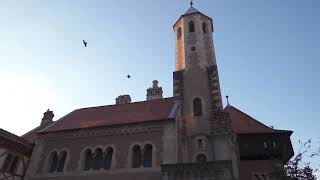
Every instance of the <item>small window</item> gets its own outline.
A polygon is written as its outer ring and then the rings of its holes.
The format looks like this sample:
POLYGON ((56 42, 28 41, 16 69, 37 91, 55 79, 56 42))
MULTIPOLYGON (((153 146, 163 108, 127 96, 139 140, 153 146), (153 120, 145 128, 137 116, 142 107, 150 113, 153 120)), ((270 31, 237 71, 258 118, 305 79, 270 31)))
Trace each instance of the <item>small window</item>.
POLYGON ((58 158, 57 151, 56 153, 55 151, 51 153, 50 162, 50 167, 49 172, 54 172, 56 170, 58 163, 58 158))
POLYGON ((137 168, 141 167, 142 163, 142 153, 141 149, 139 145, 135 145, 133 148, 132 152, 133 151, 132 155, 133 153, 133 159, 132 166, 133 168, 137 168))
POLYGON ((92 163, 92 154, 90 149, 87 149, 85 152, 85 161, 84 170, 86 171, 90 170, 92 163))
POLYGON ((277 142, 273 141, 273 147, 275 151, 276 149, 276 143, 277 142))
POLYGON ((98 170, 103 167, 103 156, 102 149, 98 148, 97 148, 94 153, 93 162, 93 168, 94 170, 98 170))
POLYGON ((180 39, 182 34, 181 29, 181 27, 179 27, 177 31, 177 40, 179 40, 180 39))
POLYGON ((152 145, 148 144, 146 145, 145 145, 143 153, 143 167, 152 167, 152 145))
POLYGON ((264 148, 267 149, 267 143, 268 142, 264 141, 264 148))
POLYGON ((113 150, 110 146, 106 151, 105 153, 104 164, 104 169, 109 170, 107 169, 111 169, 112 161, 113 154, 113 150))
POLYGON ((202 106, 201 99, 199 98, 195 98, 193 101, 193 112, 195 117, 203 116, 202 115, 202 106))
POLYGON ((195 32, 195 28, 194 23, 195 22, 191 21, 189 23, 189 32, 195 32))
POLYGON ((204 21, 202 24, 203 33, 207 33, 208 32, 207 27, 207 25, 204 21))
POLYGON ((205 163, 207 160, 206 156, 204 154, 201 154, 197 155, 196 161, 199 163, 205 163))
POLYGON ((64 151, 60 153, 59 158, 57 170, 57 172, 62 172, 64 168, 67 155, 67 153, 68 152, 64 151))
POLYGON ((203 148, 203 140, 202 139, 198 139, 198 148, 201 149, 203 148))
POLYGON ((192 46, 191 49, 191 51, 195 51, 196 49, 196 47, 192 46))

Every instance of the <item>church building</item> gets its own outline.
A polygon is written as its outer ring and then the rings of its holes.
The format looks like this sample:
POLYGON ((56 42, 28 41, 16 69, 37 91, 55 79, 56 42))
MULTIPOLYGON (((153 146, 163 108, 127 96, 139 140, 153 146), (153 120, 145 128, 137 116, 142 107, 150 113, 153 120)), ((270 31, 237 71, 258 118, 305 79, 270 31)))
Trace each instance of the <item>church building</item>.
POLYGON ((115 104, 102 106, 79 108, 67 114, 58 120, 53 121, 54 113, 49 110, 45 111, 41 124, 37 127, 20 137, 4 130, 0 129, 0 180, 100 180, 105 179, 128 180, 279 180, 283 179, 284 164, 293 156, 293 150, 290 138, 292 131, 288 130, 278 130, 267 126, 233 106, 229 104, 223 107, 213 39, 214 27, 212 19, 199 11, 191 4, 190 8, 176 20, 173 26, 176 50, 175 69, 173 73, 173 92, 172 97, 164 98, 162 89, 156 80, 152 81, 152 86, 146 90, 146 101, 132 102, 129 95, 121 95, 115 99, 115 104))

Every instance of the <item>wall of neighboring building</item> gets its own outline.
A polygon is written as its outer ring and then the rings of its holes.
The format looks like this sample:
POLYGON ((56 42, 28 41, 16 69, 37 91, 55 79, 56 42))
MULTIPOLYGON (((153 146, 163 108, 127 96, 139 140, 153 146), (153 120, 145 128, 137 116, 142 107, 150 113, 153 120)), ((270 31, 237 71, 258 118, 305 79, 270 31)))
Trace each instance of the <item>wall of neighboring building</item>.
POLYGON ((29 160, 30 159, 26 156, 22 154, 15 152, 3 147, 1 148, 0 146, 0 179, 7 178, 11 178, 17 180, 23 179, 24 174, 26 170, 29 160), (8 158, 8 156, 11 156, 11 158, 8 158), (16 160, 16 161, 14 160, 15 158, 16 160))
POLYGON ((176 156, 175 147, 175 126, 173 121, 161 121, 153 123, 144 123, 140 124, 119 126, 91 129, 86 129, 45 134, 40 136, 34 149, 29 167, 25 178, 26 180, 39 179, 76 179, 78 180, 87 179, 89 175, 91 179, 106 179, 110 178, 115 179, 156 179, 161 179, 161 170, 160 165, 165 162, 170 163, 175 163, 176 156), (113 153, 111 169, 103 170, 105 169, 84 171, 84 164, 85 162, 84 153, 86 149, 94 149, 99 147, 103 149, 107 147, 113 147, 113 153), (152 145, 152 167, 146 168, 132 168, 132 148, 136 145, 143 147, 147 144, 152 145), (59 152, 66 151, 67 155, 63 172, 57 172, 49 173, 50 161, 48 156, 54 151, 59 152))

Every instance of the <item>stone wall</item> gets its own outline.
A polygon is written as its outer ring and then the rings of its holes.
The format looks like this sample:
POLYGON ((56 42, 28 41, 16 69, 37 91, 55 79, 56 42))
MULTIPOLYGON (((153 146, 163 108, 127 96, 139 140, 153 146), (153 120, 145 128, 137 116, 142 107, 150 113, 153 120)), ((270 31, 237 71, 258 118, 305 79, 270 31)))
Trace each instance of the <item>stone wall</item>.
POLYGON ((156 122, 146 123, 91 129, 86 129, 45 134, 40 136, 36 144, 28 171, 26 177, 27 180, 36 179, 87 179, 89 175, 91 179, 106 179, 110 178, 123 179, 161 179, 160 165, 165 161, 169 163, 175 163, 174 161, 176 152, 170 152, 175 150, 175 125, 173 121, 168 120, 156 122), (84 155, 85 148, 105 147, 110 146, 114 148, 114 152, 112 160, 112 166, 110 170, 93 170, 83 171, 84 155), (132 146, 137 145, 143 146, 150 143, 153 147, 152 168, 131 168, 131 158, 132 146), (62 172, 48 173, 49 154, 53 151, 61 151, 64 150, 68 153, 64 171, 62 172))

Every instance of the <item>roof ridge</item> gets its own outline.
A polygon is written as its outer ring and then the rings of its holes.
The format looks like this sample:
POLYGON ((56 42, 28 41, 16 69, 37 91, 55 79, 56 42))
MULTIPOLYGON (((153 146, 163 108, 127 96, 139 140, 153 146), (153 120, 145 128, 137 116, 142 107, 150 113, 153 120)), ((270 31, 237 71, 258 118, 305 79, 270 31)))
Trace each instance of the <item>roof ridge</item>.
POLYGON ((147 100, 143 101, 139 101, 123 104, 111 104, 107 105, 95 106, 80 108, 74 110, 84 110, 89 109, 100 108, 109 107, 120 106, 134 104, 143 103, 152 101, 155 102, 153 101, 168 100, 174 98, 172 97, 168 97, 160 99, 147 100))

